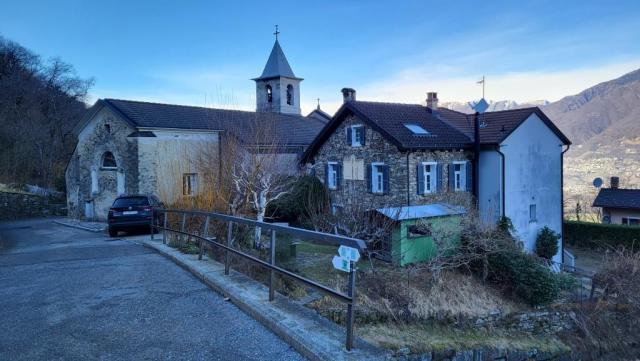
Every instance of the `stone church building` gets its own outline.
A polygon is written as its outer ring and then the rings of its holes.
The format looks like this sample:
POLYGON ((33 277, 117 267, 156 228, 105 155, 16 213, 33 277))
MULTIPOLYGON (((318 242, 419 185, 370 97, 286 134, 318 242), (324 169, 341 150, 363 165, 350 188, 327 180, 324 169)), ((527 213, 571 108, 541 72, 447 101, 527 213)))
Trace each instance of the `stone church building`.
POLYGON ((66 170, 68 212, 70 217, 104 220, 114 199, 120 194, 154 194, 166 202, 196 195, 202 189, 201 172, 196 158, 205 152, 209 158, 219 162, 225 151, 225 139, 233 138, 249 146, 261 147, 251 130, 262 122, 273 124, 271 131, 278 139, 277 152, 283 163, 296 171, 297 160, 331 117, 318 108, 306 116, 301 115, 300 102, 300 84, 303 79, 295 76, 277 39, 261 75, 254 79, 256 86, 256 112, 251 112, 114 99, 99 99, 74 130, 78 141, 66 170))

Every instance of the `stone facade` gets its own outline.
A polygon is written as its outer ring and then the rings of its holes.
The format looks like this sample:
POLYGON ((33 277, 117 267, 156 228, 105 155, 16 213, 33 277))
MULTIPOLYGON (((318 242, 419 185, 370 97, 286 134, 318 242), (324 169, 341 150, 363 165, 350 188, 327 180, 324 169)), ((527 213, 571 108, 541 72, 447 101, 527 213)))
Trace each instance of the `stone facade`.
POLYGON ((96 114, 78 136, 78 143, 66 170, 67 196, 68 215, 76 218, 87 215, 92 215, 98 219, 104 219, 108 210, 116 196, 120 193, 138 193, 138 145, 135 139, 127 136, 137 130, 114 114, 108 108, 104 108, 96 114), (113 154, 116 164, 115 168, 103 166, 104 157, 107 152, 113 154))
POLYGON ((378 132, 368 126, 356 116, 348 116, 316 153, 313 168, 316 175, 322 182, 326 182, 326 168, 327 162, 344 163, 345 159, 350 160, 363 161, 365 169, 373 163, 383 163, 389 166, 389 191, 385 194, 377 194, 371 193, 365 177, 355 180, 340 178, 338 190, 330 190, 333 205, 341 206, 358 203, 368 208, 378 208, 388 206, 420 205, 441 202, 466 205, 471 201, 471 194, 465 191, 455 192, 448 187, 449 171, 447 166, 442 167, 443 189, 429 194, 417 194, 417 165, 421 162, 435 162, 446 165, 456 161, 471 161, 472 153, 468 151, 457 150, 418 151, 400 152, 397 147, 388 141, 378 132), (353 125, 364 125, 365 131, 365 145, 358 147, 353 147, 347 143, 347 128, 353 125))

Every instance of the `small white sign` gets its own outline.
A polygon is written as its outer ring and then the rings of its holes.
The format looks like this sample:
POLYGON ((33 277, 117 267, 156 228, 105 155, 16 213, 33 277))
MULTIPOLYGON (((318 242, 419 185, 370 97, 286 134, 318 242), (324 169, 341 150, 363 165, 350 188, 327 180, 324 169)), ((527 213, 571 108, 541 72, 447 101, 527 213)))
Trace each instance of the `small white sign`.
POLYGON ((346 272, 350 272, 350 262, 348 259, 338 256, 334 256, 332 260, 333 267, 339 270, 346 272))
POLYGON ((341 257, 351 261, 356 262, 359 260, 360 256, 359 252, 357 249, 343 245, 339 247, 338 252, 341 257))

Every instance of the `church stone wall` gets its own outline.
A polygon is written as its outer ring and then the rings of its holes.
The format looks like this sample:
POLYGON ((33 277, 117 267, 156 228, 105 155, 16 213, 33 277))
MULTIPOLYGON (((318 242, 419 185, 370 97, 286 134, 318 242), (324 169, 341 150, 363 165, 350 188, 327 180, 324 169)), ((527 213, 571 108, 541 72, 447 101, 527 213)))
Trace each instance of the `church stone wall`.
POLYGON ((138 172, 137 143, 134 138, 126 137, 136 129, 104 107, 89 122, 79 135, 77 147, 69 163, 66 174, 67 186, 67 201, 69 216, 77 218, 93 218, 99 220, 104 220, 113 201, 119 193, 138 193, 138 172), (107 152, 111 152, 115 157, 117 168, 111 169, 103 167, 103 156, 107 152))

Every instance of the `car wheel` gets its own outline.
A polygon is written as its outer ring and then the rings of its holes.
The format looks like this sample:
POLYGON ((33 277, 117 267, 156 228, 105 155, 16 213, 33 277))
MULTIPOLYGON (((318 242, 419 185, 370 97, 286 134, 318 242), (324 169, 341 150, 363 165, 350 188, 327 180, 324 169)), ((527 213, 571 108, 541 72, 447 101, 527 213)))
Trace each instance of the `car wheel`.
POLYGON ((110 237, 116 237, 118 235, 118 231, 115 229, 109 228, 108 232, 110 237))

